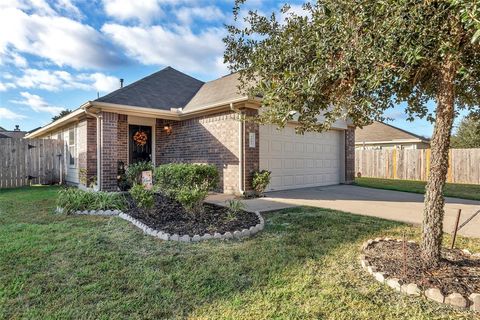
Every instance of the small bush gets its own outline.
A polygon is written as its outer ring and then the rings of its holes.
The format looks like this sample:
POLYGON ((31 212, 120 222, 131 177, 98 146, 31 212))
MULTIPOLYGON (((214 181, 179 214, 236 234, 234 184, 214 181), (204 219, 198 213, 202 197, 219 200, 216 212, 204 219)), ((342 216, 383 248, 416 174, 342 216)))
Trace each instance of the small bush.
POLYGON ((154 191, 152 190, 147 189, 141 184, 135 184, 129 191, 130 194, 137 205, 137 206, 141 208, 148 209, 152 208, 154 205, 154 191))
POLYGON ((258 194, 262 194, 266 189, 268 185, 270 182, 271 176, 271 172, 267 170, 260 170, 262 171, 258 171, 254 172, 253 176, 252 185, 254 189, 258 194))
POLYGON ((155 170, 154 176, 156 185, 162 192, 178 201, 189 211, 201 210, 203 201, 210 190, 216 188, 219 179, 218 172, 215 166, 211 165, 197 164, 189 164, 173 163, 159 166, 155 170))
POLYGON ((124 210, 126 206, 126 202, 124 196, 117 193, 84 191, 77 188, 65 188, 58 191, 57 206, 63 208, 65 213, 70 214, 76 211, 93 210, 124 210))
POLYGON ((202 189, 198 188, 192 189, 183 188, 178 191, 175 195, 175 199, 182 204, 182 205, 187 211, 199 213, 203 212, 203 201, 206 197, 209 191, 202 189))
POLYGON ((150 162, 136 162, 138 163, 130 164, 125 171, 125 175, 126 179, 130 186, 141 183, 141 175, 142 171, 153 171, 154 167, 152 163, 150 162))
POLYGON ((205 189, 208 191, 213 189, 217 186, 219 177, 216 167, 212 165, 179 163, 172 163, 159 166, 155 169, 154 176, 156 185, 164 192, 179 190, 184 187, 191 188, 198 188, 205 189))

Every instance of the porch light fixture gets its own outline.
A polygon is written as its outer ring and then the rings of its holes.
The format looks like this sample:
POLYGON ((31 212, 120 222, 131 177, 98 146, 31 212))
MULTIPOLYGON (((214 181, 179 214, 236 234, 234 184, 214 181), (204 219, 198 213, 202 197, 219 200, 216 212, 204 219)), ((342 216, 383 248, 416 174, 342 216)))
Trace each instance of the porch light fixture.
POLYGON ((167 135, 170 135, 172 133, 172 129, 173 130, 171 125, 169 124, 164 126, 164 131, 165 131, 167 135))

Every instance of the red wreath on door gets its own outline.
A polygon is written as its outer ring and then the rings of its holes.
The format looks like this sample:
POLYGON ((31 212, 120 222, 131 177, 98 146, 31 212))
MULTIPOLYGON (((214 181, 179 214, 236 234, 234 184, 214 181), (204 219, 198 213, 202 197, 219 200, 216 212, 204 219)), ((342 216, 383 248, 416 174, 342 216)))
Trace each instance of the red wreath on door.
POLYGON ((147 138, 148 140, 147 134, 143 131, 139 130, 134 134, 133 139, 138 146, 144 146, 147 142, 147 138))

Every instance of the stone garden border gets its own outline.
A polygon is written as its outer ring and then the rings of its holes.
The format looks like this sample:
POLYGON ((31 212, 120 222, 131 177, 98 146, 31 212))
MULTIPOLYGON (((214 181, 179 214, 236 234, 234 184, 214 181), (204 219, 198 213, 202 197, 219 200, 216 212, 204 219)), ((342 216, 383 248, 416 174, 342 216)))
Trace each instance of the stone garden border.
MULTIPOLYGON (((74 214, 81 215, 114 216, 117 216, 125 220, 130 222, 137 227, 141 229, 144 233, 161 239, 167 241, 167 240, 183 242, 196 242, 214 239, 222 240, 247 238, 256 234, 264 229, 265 222, 264 219, 258 211, 254 211, 260 221, 257 225, 253 226, 248 229, 237 230, 230 232, 226 232, 222 234, 217 232, 213 234, 206 233, 202 235, 195 235, 192 237, 188 235, 171 234, 148 227, 146 224, 119 210, 92 210, 88 211, 78 211, 74 214)), ((57 206, 56 213, 63 213, 63 209, 58 207, 57 206)))
MULTIPOLYGON (((386 273, 379 270, 369 262, 363 254, 360 257, 361 267, 374 277, 374 279, 403 294, 414 296, 423 296, 430 300, 449 305, 461 309, 467 309, 469 306, 472 311, 480 312, 480 293, 473 293, 467 298, 456 292, 452 293, 445 297, 438 288, 429 288, 423 292, 416 283, 404 283, 400 280, 396 278, 390 278, 386 273)), ((369 247, 376 243, 383 241, 391 241, 402 242, 402 239, 380 238, 373 239, 370 239, 363 243, 362 248, 362 252, 369 247)), ((468 250, 464 249, 463 252, 468 255, 472 255, 468 250)), ((473 255, 476 256, 480 256, 480 252, 473 255)), ((409 243, 415 243, 415 241, 410 240, 409 243)))

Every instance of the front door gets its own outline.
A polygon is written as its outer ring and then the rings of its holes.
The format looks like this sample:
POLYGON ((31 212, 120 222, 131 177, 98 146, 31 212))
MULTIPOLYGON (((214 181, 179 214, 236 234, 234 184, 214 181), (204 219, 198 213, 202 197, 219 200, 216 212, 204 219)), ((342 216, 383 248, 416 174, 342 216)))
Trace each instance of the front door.
POLYGON ((152 126, 129 125, 129 163, 131 164, 142 161, 152 161, 152 126))

